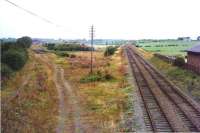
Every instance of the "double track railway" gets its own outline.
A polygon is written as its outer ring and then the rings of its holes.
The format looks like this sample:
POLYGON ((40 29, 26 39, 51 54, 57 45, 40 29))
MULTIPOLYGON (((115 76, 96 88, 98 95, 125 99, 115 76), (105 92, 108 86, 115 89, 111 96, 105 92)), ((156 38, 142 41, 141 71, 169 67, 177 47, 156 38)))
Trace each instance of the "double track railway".
POLYGON ((124 49, 127 54, 128 60, 138 88, 141 96, 144 113, 144 118, 147 130, 149 131, 158 132, 200 132, 200 106, 193 100, 182 92, 157 70, 140 55, 135 47, 130 45, 124 45, 124 49))

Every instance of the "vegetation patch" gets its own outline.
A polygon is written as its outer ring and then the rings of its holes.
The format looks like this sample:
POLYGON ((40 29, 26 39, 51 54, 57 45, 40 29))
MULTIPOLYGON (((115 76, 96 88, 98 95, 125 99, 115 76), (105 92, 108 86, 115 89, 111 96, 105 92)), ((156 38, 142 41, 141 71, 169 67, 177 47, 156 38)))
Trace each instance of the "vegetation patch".
POLYGON ((174 65, 179 67, 183 67, 185 65, 185 61, 183 57, 178 56, 178 58, 177 56, 175 60, 174 61, 174 65))
POLYGON ((2 80, 3 78, 2 84, 8 78, 9 78, 12 73, 19 70, 23 68, 23 67, 26 63, 28 59, 28 53, 27 49, 31 46, 32 42, 31 38, 29 37, 23 37, 16 40, 18 41, 15 42, 3 42, 1 45, 1 67, 4 69, 1 69, 2 77, 3 75, 2 80))
POLYGON ((109 56, 114 54, 118 47, 119 46, 109 46, 105 49, 104 54, 104 56, 109 56))
POLYGON ((97 71, 98 72, 91 73, 82 78, 81 78, 80 82, 83 83, 93 82, 98 81, 108 81, 114 79, 114 77, 106 71, 105 72, 97 71))
POLYGON ((46 46, 48 50, 64 51, 90 51, 91 49, 92 48, 88 46, 83 44, 82 45, 80 44, 74 43, 68 44, 70 43, 62 44, 48 43, 43 46, 46 46))
POLYGON ((66 51, 55 51, 54 53, 59 56, 62 57, 69 57, 70 56, 68 52, 66 51))

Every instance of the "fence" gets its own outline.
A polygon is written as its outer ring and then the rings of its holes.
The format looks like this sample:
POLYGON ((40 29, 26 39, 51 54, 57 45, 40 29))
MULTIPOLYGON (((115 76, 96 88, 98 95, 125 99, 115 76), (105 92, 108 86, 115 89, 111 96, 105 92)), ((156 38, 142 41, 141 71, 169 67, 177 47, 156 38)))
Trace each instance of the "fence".
MULTIPOLYGON (((163 55, 156 53, 155 52, 154 56, 159 58, 164 61, 168 63, 173 64, 176 58, 175 56, 171 56, 163 55)), ((183 68, 191 71, 195 73, 200 74, 200 67, 196 67, 188 64, 186 62, 183 68)))
POLYGON ((173 64, 176 58, 175 56, 171 56, 163 55, 156 53, 155 52, 154 56, 159 58, 164 61, 168 63, 173 64))

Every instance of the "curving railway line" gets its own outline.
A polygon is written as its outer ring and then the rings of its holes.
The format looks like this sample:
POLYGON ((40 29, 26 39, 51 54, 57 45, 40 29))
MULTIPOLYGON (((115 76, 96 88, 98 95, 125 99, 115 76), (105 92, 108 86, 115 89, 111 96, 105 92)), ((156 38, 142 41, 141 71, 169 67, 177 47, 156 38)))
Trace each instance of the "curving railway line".
POLYGON ((159 132, 200 132, 200 106, 196 102, 186 95, 175 86, 158 71, 150 64, 139 54, 134 46, 126 45, 123 47, 127 55, 130 65, 133 74, 141 96, 143 107, 145 124, 148 131, 159 132))

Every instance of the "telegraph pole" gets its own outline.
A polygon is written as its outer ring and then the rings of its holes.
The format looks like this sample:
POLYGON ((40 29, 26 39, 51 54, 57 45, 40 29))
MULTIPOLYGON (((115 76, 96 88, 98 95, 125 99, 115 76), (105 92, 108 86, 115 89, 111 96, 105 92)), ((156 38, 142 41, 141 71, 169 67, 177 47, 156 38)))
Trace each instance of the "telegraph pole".
POLYGON ((107 51, 108 46, 108 42, 106 40, 106 57, 108 54, 108 49, 107 51))
POLYGON ((93 71, 93 46, 94 32, 94 28, 92 24, 91 29, 91 56, 90 69, 90 73, 94 72, 93 71))

